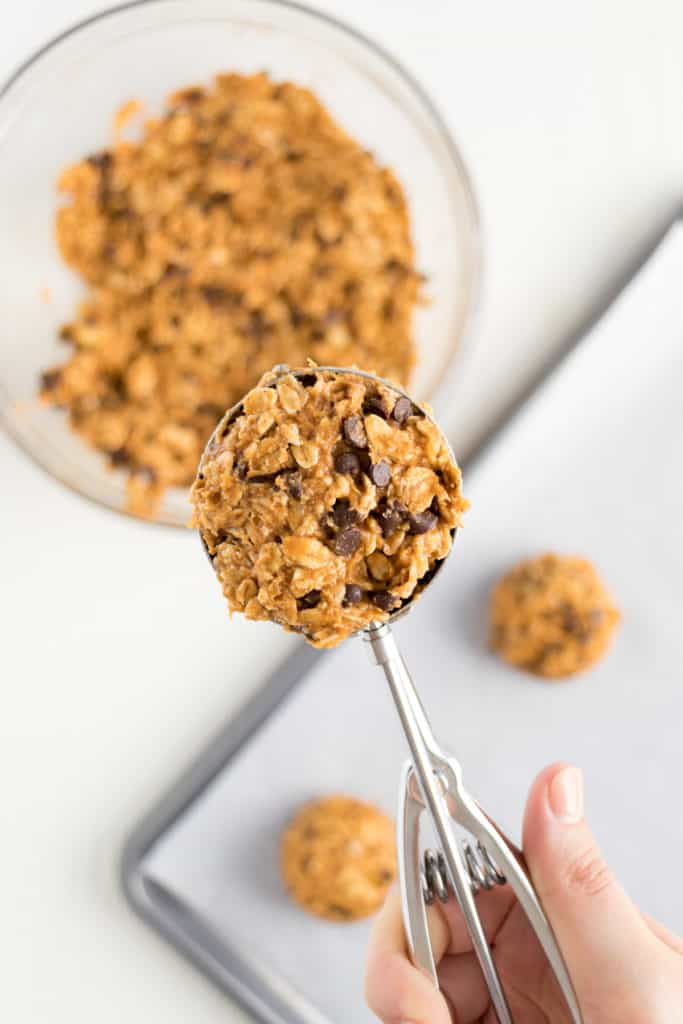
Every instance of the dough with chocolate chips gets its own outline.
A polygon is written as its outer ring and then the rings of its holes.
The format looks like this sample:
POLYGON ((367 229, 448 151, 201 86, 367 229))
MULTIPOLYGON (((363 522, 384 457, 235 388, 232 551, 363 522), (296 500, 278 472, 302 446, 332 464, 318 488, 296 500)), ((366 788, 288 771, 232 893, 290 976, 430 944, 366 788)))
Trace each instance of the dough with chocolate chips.
POLYGON ((546 678, 565 677, 587 669, 603 655, 609 646, 620 617, 593 565, 585 559, 548 553, 519 563, 499 580, 492 593, 490 608, 491 646, 504 660, 516 667, 546 678))
POLYGON ((197 524, 231 611, 241 611, 250 619, 268 619, 305 636, 316 647, 331 647, 371 622, 384 621, 407 600, 414 596, 447 554, 467 503, 462 499, 460 471, 441 432, 420 408, 385 384, 354 374, 312 370, 267 376, 243 399, 240 416, 220 424, 203 458, 191 495, 197 524))
POLYGON ((45 402, 66 410, 73 430, 128 476, 129 509, 150 517, 165 488, 190 486, 200 454, 222 411, 234 404, 275 363, 301 364, 310 356, 320 363, 361 366, 406 383, 416 358, 411 319, 422 281, 415 269, 407 205, 396 176, 344 132, 311 91, 288 82, 274 82, 266 75, 220 74, 210 88, 190 87, 172 94, 162 115, 145 121, 137 141, 122 140, 65 168, 58 182, 64 201, 57 212, 56 234, 61 256, 87 286, 84 297, 59 334, 69 350, 64 361, 44 373, 40 391, 45 402))
POLYGON ((347 796, 338 795, 320 799, 303 806, 288 825, 281 841, 281 867, 284 883, 294 901, 311 914, 334 921, 350 921, 369 916, 379 909, 397 873, 393 822, 376 807, 347 796))

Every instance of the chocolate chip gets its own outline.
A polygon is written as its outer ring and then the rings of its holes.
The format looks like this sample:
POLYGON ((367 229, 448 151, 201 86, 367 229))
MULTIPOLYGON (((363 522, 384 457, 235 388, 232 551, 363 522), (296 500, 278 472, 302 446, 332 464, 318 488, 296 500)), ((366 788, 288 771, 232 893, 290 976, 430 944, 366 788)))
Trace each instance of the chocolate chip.
POLYGON ((260 311, 257 310, 250 313, 248 324, 241 330, 244 335, 257 341, 261 340, 269 330, 269 326, 265 321, 260 311))
POLYGON ((328 912, 334 916, 345 919, 349 919, 352 915, 350 908, 344 907, 338 904, 329 904, 327 908, 328 912))
POLYGON ((54 391, 58 386, 62 378, 62 371, 59 369, 54 369, 43 372, 41 376, 41 390, 45 392, 54 391))
POLYGON ((303 610, 315 608, 319 604, 321 597, 321 590, 312 590, 307 593, 297 600, 297 607, 299 610, 303 610))
POLYGON ((248 471, 248 467, 247 463, 241 460, 238 460, 235 466, 235 474, 239 480, 244 481, 247 477, 248 471))
POLYGON ((87 162, 100 171, 105 171, 110 168, 113 161, 112 155, 109 151, 105 150, 98 153, 91 155, 87 158, 87 162))
POLYGON ((186 277, 189 273, 188 269, 180 265, 173 263, 167 263, 162 275, 162 280, 174 277, 186 277))
POLYGON ((563 600, 559 607, 560 616, 562 624, 562 629, 567 633, 573 633, 579 624, 579 616, 573 607, 563 600))
POLYGON ((332 517, 336 526, 340 528, 344 528, 355 525, 359 519, 358 512, 352 507, 347 499, 338 499, 334 504, 331 511, 332 517))
POLYGON ((223 414, 225 410, 219 405, 209 402, 200 402, 196 409, 197 414, 209 416, 216 422, 223 414))
POLYGON ((296 240, 303 236, 304 229, 311 223, 311 214, 307 212, 301 212, 294 215, 291 222, 290 231, 290 235, 293 240, 296 240))
POLYGON ((415 535, 423 534, 429 531, 436 525, 439 517, 427 509, 426 511, 410 514, 408 518, 409 529, 408 532, 415 535))
POLYGON ((252 165, 253 161, 251 157, 242 154, 236 151, 224 149, 215 152, 216 158, 227 163, 232 163, 247 169, 252 165))
POLYGON ((248 483, 253 484, 257 484, 266 483, 273 484, 278 474, 276 473, 269 474, 256 474, 248 477, 248 483))
POLYGON ((396 605, 398 600, 391 592, 384 590, 379 590, 371 593, 370 598, 374 605, 384 611, 391 611, 396 605))
POLYGON ((363 405, 363 411, 364 415, 376 415, 385 420, 387 419, 387 412, 383 402, 379 395, 368 395, 365 399, 363 405))
POLYGON ((334 544, 334 550, 337 555, 344 557, 350 557, 359 547, 361 540, 361 531, 354 527, 350 527, 340 532, 336 537, 334 544))
POLYGON ((322 323, 325 328, 333 325, 344 319, 344 314, 343 310, 337 307, 331 307, 325 314, 322 319, 322 323))
POLYGON ((228 205, 231 199, 231 194, 223 191, 217 191, 209 194, 204 204, 204 209, 208 212, 212 210, 213 208, 228 205))
POLYGON ((109 385, 113 394, 104 397, 103 402, 110 397, 113 401, 112 408, 117 408, 120 402, 126 399, 127 393, 124 380, 121 374, 112 373, 109 378, 109 385))
POLYGON ((385 460, 381 460, 379 463, 373 464, 369 467, 368 474, 371 481, 378 487, 386 487, 391 480, 391 472, 389 464, 385 460))
POLYGON ((298 381, 306 388, 314 387, 317 379, 317 374, 304 374, 297 377, 298 381))
POLYGON ((392 418, 401 426, 410 416, 414 410, 412 402, 405 396, 399 397, 394 406, 392 413, 392 418))
POLYGON ((560 607, 562 630, 570 634, 579 634, 582 630, 582 626, 580 618, 573 606, 567 602, 563 602, 560 607))
POLYGON ((390 506, 385 500, 374 513, 384 537, 388 539, 401 525, 408 510, 400 502, 394 501, 390 506))
POLYGON ((121 447, 109 453, 109 460, 112 467, 121 467, 129 464, 131 460, 130 454, 125 447, 121 447))
POLYGON ((288 473, 287 476, 286 485, 288 493, 293 499, 298 500, 302 497, 302 480, 301 476, 298 472, 288 473))
POLYGON ((522 667, 527 668, 531 671, 537 673, 542 670, 546 662, 554 655, 562 651, 562 645, 555 643, 544 645, 538 656, 522 664, 522 667))
POLYGON ((363 594, 361 587, 359 585, 351 583, 352 584, 346 584, 345 591, 344 604, 356 604, 361 601, 363 594))
POLYGON ((393 318, 394 312, 394 303, 392 298, 387 298, 384 302, 382 308, 382 316, 385 321, 389 321, 393 318))
POLYGON ((360 461, 355 453, 351 452, 342 452, 334 458, 334 465, 335 471, 341 474, 345 474, 355 476, 359 474, 360 470, 360 461))
POLYGON ((360 417, 356 416, 350 416, 344 420, 342 426, 345 439, 356 448, 362 449, 366 448, 368 444, 367 437, 364 425, 360 417))
POLYGON ((179 103, 193 104, 199 102, 205 94, 203 89, 199 87, 191 87, 177 92, 173 98, 179 103))
POLYGON ((307 319, 306 315, 284 295, 283 297, 288 304, 288 313, 291 326, 296 329, 302 325, 307 319))
POLYGON ((227 292, 222 286, 206 285, 199 288, 200 292, 203 297, 210 306, 218 306, 224 303, 227 297, 227 292))

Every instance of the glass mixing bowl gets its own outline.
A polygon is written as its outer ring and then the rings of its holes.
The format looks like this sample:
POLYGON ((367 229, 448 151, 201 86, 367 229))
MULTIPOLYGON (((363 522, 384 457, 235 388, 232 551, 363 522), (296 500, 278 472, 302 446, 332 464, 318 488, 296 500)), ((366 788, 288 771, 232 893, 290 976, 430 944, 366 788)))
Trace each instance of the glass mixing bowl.
MULTIPOLYGON (((215 72, 232 70, 248 74, 266 69, 272 77, 310 87, 347 131, 396 172, 408 196, 418 268, 427 275, 428 304, 418 308, 415 324, 419 359, 410 387, 416 398, 433 400, 448 371, 461 355, 464 331, 471 317, 479 268, 479 238, 476 206, 466 169, 444 122, 416 81, 384 51, 349 27, 303 6, 270 0, 146 0, 112 9, 77 25, 41 49, 13 75, 0 92, 0 412, 6 428, 24 450, 55 477, 83 495, 118 511, 126 512, 125 478, 70 430, 64 412, 44 407, 36 398, 40 371, 64 359, 68 351, 57 339, 59 325, 70 318, 84 286, 61 261, 55 244, 53 223, 57 200, 55 184, 60 168, 110 143, 113 113, 129 98, 141 100, 149 112, 161 109, 165 96, 178 87, 209 81, 215 72)), ((155 519, 166 524, 185 524, 190 514, 186 491, 167 492, 155 519)))

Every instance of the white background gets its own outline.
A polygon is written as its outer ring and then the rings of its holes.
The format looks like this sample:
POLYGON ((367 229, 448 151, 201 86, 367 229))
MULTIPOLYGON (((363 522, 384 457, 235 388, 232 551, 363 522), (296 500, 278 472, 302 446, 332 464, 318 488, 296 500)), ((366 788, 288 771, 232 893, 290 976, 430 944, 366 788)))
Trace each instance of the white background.
MULTIPOLYGON (((189 761, 289 642, 268 628, 227 622, 191 537, 125 521, 83 502, 46 478, 0 436, 0 578, 3 704, 0 726, 2 917, 0 948, 3 1017, 11 1021, 130 1022, 240 1021, 244 1017, 131 916, 120 895, 116 862, 128 828, 189 761)), ((683 193, 683 8, 677 0, 579 0, 561 5, 535 0, 327 1, 323 6, 377 38, 415 72, 447 115, 469 163, 485 217, 487 274, 482 313, 472 360, 454 398, 448 422, 458 451, 465 453, 581 324, 624 269, 680 206, 683 193)), ((102 6, 82 0, 0 0, 0 74, 4 75, 48 37, 102 6)))

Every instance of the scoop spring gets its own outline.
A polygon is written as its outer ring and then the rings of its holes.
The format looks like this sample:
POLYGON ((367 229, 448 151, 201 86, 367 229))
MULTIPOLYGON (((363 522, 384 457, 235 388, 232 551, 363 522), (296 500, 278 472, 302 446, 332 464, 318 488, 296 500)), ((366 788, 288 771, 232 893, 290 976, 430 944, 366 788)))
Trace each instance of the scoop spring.
MULTIPOLYGON (((483 889, 488 891, 499 885, 506 885, 506 878, 497 867, 488 853, 480 843, 474 845, 463 841, 463 851, 472 890, 475 895, 483 889)), ((428 849, 424 852, 421 878, 425 904, 430 905, 437 899, 443 903, 448 901, 451 891, 445 860, 441 851, 428 849)))

